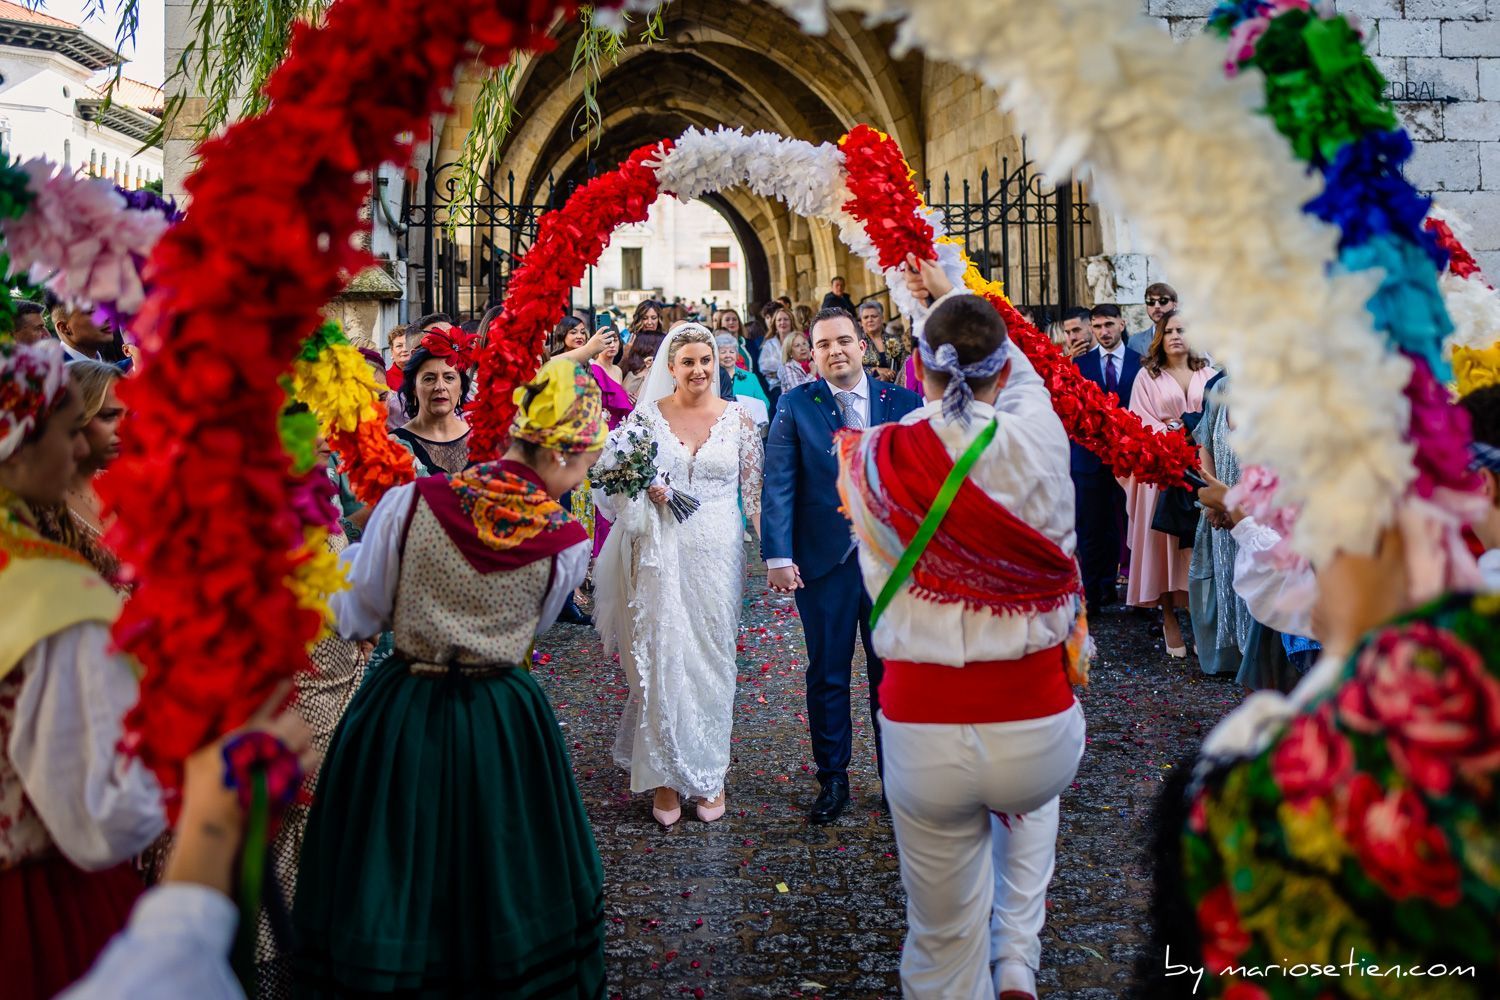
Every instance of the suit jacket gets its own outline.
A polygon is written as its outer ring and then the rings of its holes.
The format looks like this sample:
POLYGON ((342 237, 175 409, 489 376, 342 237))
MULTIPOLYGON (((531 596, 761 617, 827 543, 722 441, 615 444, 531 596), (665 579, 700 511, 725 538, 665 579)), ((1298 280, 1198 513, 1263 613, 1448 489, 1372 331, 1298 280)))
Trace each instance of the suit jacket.
MULTIPOLYGON (((822 378, 795 388, 782 395, 767 439, 761 515, 763 557, 794 559, 805 581, 821 578, 842 563, 852 549, 850 525, 842 511, 837 487, 838 461, 834 451, 833 435, 843 424, 833 389, 822 378)), ((897 421, 923 404, 921 398, 912 391, 870 378, 870 425, 897 421)))
MULTIPOLYGON (((1119 408, 1123 409, 1129 406, 1133 384, 1141 366, 1141 355, 1126 347, 1118 376, 1119 408)), ((1104 384, 1103 369, 1103 355, 1098 347, 1074 360, 1080 373, 1103 388, 1104 384)), ((1096 473, 1105 468, 1098 456, 1077 444, 1071 444, 1071 471, 1077 474, 1096 473)))

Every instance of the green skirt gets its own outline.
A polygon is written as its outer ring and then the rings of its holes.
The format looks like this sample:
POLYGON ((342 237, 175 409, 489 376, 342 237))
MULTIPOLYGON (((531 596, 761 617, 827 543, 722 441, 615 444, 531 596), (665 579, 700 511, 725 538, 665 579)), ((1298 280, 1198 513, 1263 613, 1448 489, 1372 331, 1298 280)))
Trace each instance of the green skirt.
POLYGON ((322 769, 302 851, 293 916, 298 941, 294 965, 298 997, 326 997, 399 992, 409 996, 600 997, 604 991, 602 870, 593 836, 551 706, 529 672, 518 668, 484 679, 414 677, 400 656, 391 656, 371 672, 348 708, 322 769))

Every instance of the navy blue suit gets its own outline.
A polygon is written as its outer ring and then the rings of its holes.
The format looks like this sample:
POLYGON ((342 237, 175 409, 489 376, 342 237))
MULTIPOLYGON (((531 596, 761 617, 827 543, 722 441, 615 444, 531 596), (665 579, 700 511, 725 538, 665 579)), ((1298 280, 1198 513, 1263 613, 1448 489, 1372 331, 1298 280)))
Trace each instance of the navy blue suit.
MULTIPOLYGON (((837 487, 838 465, 832 436, 843 424, 832 386, 820 379, 782 394, 767 440, 762 505, 762 553, 765 559, 787 558, 795 561, 805 586, 795 593, 808 648, 807 695, 810 732, 820 782, 847 772, 852 752, 850 685, 855 639, 862 638, 867 656, 872 722, 878 707, 878 688, 883 667, 870 642, 871 601, 863 584, 849 522, 842 512, 837 487)), ((897 421, 923 404, 916 392, 869 378, 869 425, 897 421)), ((876 723, 877 759, 879 752, 879 727, 876 723)))
MULTIPOLYGON (((1084 582, 1086 602, 1091 612, 1097 609, 1103 594, 1113 590, 1118 572, 1125 521, 1125 496, 1111 469, 1094 453, 1076 444, 1071 444, 1071 473, 1075 490, 1076 529, 1081 573, 1084 582)), ((1134 381, 1141 367, 1141 355, 1127 348, 1119 365, 1117 392, 1121 409, 1128 406, 1134 381)), ((1105 388, 1103 353, 1096 347, 1075 360, 1081 375, 1105 388)))

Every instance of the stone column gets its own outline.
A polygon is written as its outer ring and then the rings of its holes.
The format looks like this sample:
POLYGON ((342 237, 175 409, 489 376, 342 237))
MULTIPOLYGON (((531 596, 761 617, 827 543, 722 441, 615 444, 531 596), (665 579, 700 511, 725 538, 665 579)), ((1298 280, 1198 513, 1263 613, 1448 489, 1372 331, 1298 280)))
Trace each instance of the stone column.
POLYGON ((1085 279, 1093 303, 1115 303, 1121 307, 1128 330, 1137 331, 1148 323, 1144 307, 1145 290, 1150 283, 1159 280, 1159 265, 1141 249, 1129 221, 1095 204, 1095 225, 1100 235, 1103 253, 1084 259, 1085 279))

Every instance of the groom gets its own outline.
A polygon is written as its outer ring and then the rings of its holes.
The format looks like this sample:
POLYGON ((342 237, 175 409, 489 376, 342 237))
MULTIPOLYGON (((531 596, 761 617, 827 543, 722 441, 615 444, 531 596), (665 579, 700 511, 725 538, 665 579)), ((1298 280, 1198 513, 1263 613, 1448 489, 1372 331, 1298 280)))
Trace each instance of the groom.
MULTIPOLYGON (((865 427, 896 421, 922 405, 920 397, 909 390, 869 378, 861 367, 866 346, 851 316, 839 307, 818 312, 810 331, 815 364, 821 377, 781 396, 767 442, 762 507, 762 553, 767 562, 770 588, 779 593, 795 593, 808 650, 807 693, 809 723, 821 790, 808 816, 819 825, 836 819, 849 802, 848 768, 852 750, 850 682, 856 636, 863 640, 867 659, 872 722, 877 708, 882 665, 870 642, 871 600, 864 587, 850 525, 843 513, 837 487, 838 461, 834 448, 834 432, 842 427, 865 427)), ((879 761, 879 724, 874 726, 879 761)))

